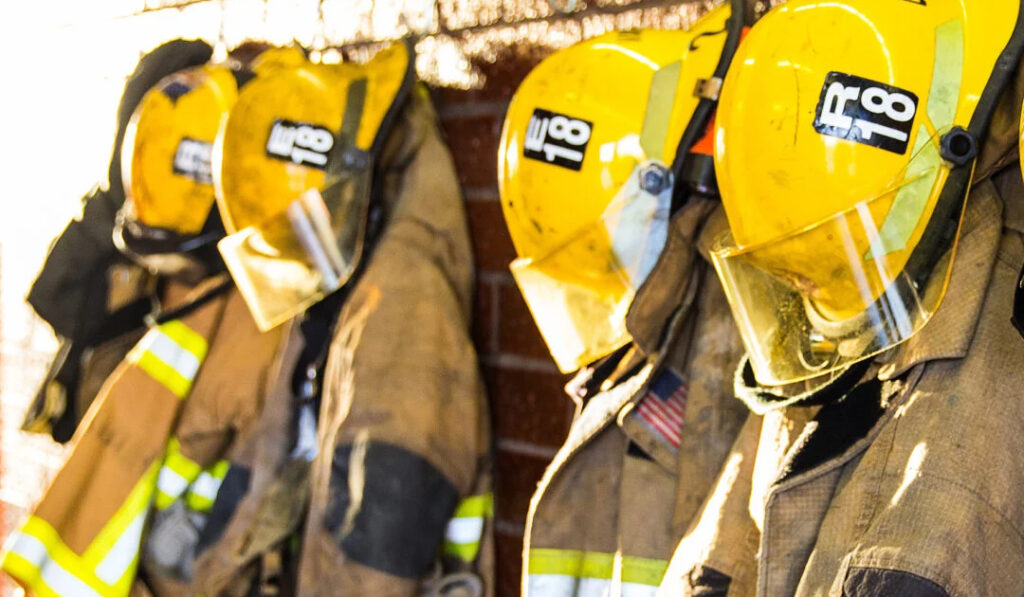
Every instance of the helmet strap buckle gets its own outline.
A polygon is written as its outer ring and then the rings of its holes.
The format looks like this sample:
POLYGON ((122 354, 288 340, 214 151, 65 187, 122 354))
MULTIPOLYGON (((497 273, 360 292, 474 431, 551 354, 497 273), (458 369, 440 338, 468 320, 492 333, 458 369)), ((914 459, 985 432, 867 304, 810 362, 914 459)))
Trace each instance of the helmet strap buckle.
POLYGON ((713 101, 718 101, 723 84, 723 77, 712 77, 704 79, 698 79, 695 86, 693 94, 696 97, 713 101))

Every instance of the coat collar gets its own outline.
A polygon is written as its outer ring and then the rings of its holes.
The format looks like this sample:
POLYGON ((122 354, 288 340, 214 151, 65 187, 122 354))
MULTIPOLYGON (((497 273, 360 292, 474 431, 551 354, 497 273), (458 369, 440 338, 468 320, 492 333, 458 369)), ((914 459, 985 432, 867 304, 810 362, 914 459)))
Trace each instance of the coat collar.
POLYGON ((992 183, 986 181, 974 188, 967 202, 948 286, 944 297, 933 317, 922 330, 891 352, 879 372, 879 379, 886 380, 898 377, 916 365, 939 359, 957 359, 965 357, 973 339, 1000 242, 1002 227, 1002 204, 992 183))

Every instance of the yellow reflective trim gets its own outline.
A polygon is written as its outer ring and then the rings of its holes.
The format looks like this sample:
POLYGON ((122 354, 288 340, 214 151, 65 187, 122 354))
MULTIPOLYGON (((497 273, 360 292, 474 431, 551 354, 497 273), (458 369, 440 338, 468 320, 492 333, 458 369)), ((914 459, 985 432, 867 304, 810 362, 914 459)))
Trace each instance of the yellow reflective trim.
POLYGON ((668 561, 630 556, 623 556, 623 562, 622 581, 625 583, 632 583, 653 586, 659 586, 668 566, 668 561))
POLYGON ((206 356, 208 349, 208 343, 204 337, 190 328, 180 320, 173 320, 161 324, 158 328, 165 334, 176 342, 179 346, 192 354, 197 360, 202 361, 206 356))
POLYGON ((149 507, 155 490, 156 477, 160 462, 153 462, 145 473, 135 485, 123 504, 93 540, 82 555, 82 559, 93 568, 100 563, 138 514, 149 507))
POLYGON ((187 508, 195 512, 206 513, 210 511, 214 504, 214 500, 195 494, 189 493, 185 498, 185 504, 187 508))
MULTIPOLYGON (((68 597, 74 593, 66 591, 62 593, 50 587, 42 576, 42 571, 31 562, 12 552, 7 552, 4 557, 2 564, 3 571, 26 587, 30 593, 42 597, 68 597)), ((50 565, 57 564, 51 560, 50 565)), ((77 579, 87 585, 89 584, 77 579)))
POLYGON ((164 510, 170 507, 177 500, 179 496, 173 496, 158 490, 156 493, 154 500, 154 507, 159 510, 164 510))
MULTIPOLYGON (((933 142, 926 126, 923 122, 918 127, 917 138, 903 186, 899 190, 878 232, 878 239, 865 254, 864 260, 871 260, 906 248, 925 213, 943 161, 936 145, 937 139, 933 142)), ((944 134, 954 123, 962 85, 964 54, 964 31, 963 22, 959 17, 936 27, 936 48, 931 86, 925 111, 933 130, 944 134)))
MULTIPOLYGON (((529 575, 556 575, 582 579, 586 578, 608 580, 613 577, 614 567, 614 555, 609 553, 589 552, 574 550, 546 549, 531 549, 529 553, 528 571, 529 575)), ((659 586, 669 563, 664 560, 627 556, 622 556, 622 582, 652 586, 659 586)))
POLYGON ((4 555, 3 569, 33 591, 41 595, 64 597, 76 597, 83 592, 87 593, 86 587, 98 595, 110 597, 128 595, 127 589, 122 592, 103 583, 82 563, 81 558, 65 545, 55 529, 46 521, 35 516, 30 516, 21 529, 12 536, 15 541, 8 549, 13 547, 19 534, 37 542, 43 553, 37 554, 40 562, 33 562, 26 559, 19 554, 9 551, 4 555), (71 594, 67 591, 75 586, 80 588, 71 594))
POLYGON ((180 448, 180 441, 176 438, 171 438, 168 443, 167 451, 163 466, 172 470, 191 482, 202 472, 202 468, 198 463, 183 455, 180 448))
POLYGON ((933 127, 940 130, 953 125, 960 96, 964 63, 964 24, 962 18, 955 18, 935 28, 935 53, 932 80, 926 110, 933 127))
POLYGON ((943 162, 936 144, 930 139, 924 126, 920 125, 913 158, 908 167, 905 182, 896 195, 885 219, 878 231, 877 240, 872 241, 864 259, 869 260, 906 248, 926 208, 943 162))
POLYGON ((149 330, 128 355, 128 360, 136 365, 178 397, 183 398, 188 395, 195 376, 208 350, 206 339, 179 320, 172 320, 149 330))
POLYGON ((467 497, 460 502, 452 518, 475 517, 489 517, 493 515, 493 493, 467 497))
POLYGON ((531 549, 529 555, 528 570, 529 574, 544 574, 568 576, 578 578, 611 579, 613 570, 613 558, 612 554, 593 552, 584 552, 576 550, 542 549, 531 549))
POLYGON ((180 442, 173 437, 169 440, 162 466, 159 470, 156 480, 156 492, 154 504, 157 509, 163 510, 185 495, 189 487, 202 472, 202 468, 198 463, 183 455, 180 449, 180 442))
POLYGON ((179 398, 186 398, 191 388, 192 381, 183 377, 174 369, 147 351, 142 351, 133 359, 136 365, 179 398))
POLYGON ((230 467, 230 462, 226 460, 221 460, 209 468, 203 471, 197 478, 186 494, 185 499, 185 503, 188 508, 197 512, 207 512, 212 508, 216 498, 216 492, 219 492, 220 485, 223 481, 230 467), (204 480, 204 476, 209 476, 216 484, 216 491, 211 495, 205 495, 196 491, 196 485, 200 483, 204 480))
POLYGON ((640 144, 647 159, 658 159, 668 162, 672 160, 667 156, 666 143, 670 122, 675 104, 678 82, 681 74, 682 62, 677 61, 663 66, 654 72, 649 92, 646 110, 640 137, 640 144))
POLYGON ((480 542, 477 542, 461 544, 449 542, 445 542, 444 547, 444 553, 448 556, 454 557, 464 562, 470 563, 475 560, 479 552, 480 542))

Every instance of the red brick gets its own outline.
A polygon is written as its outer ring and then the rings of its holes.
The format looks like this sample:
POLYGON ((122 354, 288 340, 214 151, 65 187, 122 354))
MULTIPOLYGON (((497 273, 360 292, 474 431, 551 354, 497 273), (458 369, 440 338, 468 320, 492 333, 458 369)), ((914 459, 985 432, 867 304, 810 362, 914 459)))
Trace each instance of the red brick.
POLYGON ((499 304, 499 321, 498 342, 499 350, 503 353, 553 362, 546 345, 543 340, 530 312, 517 286, 513 284, 504 285, 501 289, 499 304))
POLYGON ((548 459, 498 449, 496 457, 495 496, 496 519, 524 524, 529 507, 530 499, 548 463, 548 459))
POLYGON ((442 127, 445 133, 447 143, 453 157, 460 182, 464 186, 489 186, 497 184, 497 158, 500 133, 501 119, 493 115, 486 114, 472 117, 446 119, 442 121, 442 127))
POLYGON ((555 372, 543 372, 491 365, 484 365, 484 375, 492 410, 493 427, 496 438, 520 441, 553 448, 559 447, 566 437, 573 415, 573 404, 563 390, 567 378, 555 372))
POLYGON ((467 201, 467 210, 474 255, 478 269, 500 272, 507 272, 509 263, 516 258, 516 253, 503 218, 500 202, 496 201, 467 201))
POLYGON ((496 570, 496 597, 519 597, 521 586, 523 535, 496 531, 495 536, 495 555, 497 563, 496 570))

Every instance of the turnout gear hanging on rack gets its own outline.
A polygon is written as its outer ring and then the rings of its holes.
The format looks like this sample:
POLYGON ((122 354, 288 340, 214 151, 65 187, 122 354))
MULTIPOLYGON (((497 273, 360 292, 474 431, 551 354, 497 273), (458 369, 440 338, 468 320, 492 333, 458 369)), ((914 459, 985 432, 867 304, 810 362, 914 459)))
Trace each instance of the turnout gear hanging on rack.
POLYGON ((165 78, 145 96, 131 121, 125 153, 128 197, 117 232, 122 242, 130 235, 131 256, 150 266, 161 276, 160 301, 165 310, 152 315, 150 328, 105 385, 77 437, 74 451, 25 525, 12 538, 3 561, 4 569, 30 590, 51 595, 127 595, 133 586, 144 586, 157 595, 180 595, 191 579, 196 552, 211 543, 218 526, 214 505, 225 495, 244 490, 244 473, 234 441, 255 428, 274 377, 280 332, 260 334, 226 273, 216 274, 215 251, 204 258, 197 251, 223 235, 211 230, 197 235, 213 210, 212 186, 194 146, 212 140, 241 80, 226 68, 204 67, 165 78), (141 561, 141 581, 134 582, 141 561))
POLYGON ((190 289, 172 284, 165 290, 165 304, 182 315, 173 314, 150 329, 106 383, 76 437, 74 450, 27 521, 9 538, 2 568, 27 589, 43 595, 127 595, 135 578, 140 548, 151 505, 159 511, 196 493, 195 502, 217 495, 218 463, 235 427, 245 428, 245 420, 258 412, 265 393, 269 368, 278 345, 277 334, 262 334, 257 331, 239 295, 225 292, 227 280, 221 275, 190 289))
MULTIPOLYGON (((424 89, 415 86, 410 46, 396 43, 365 65, 302 65, 257 78, 243 91, 218 143, 221 160, 214 171, 218 202, 229 236, 219 244, 221 252, 260 327, 269 329, 305 310, 307 341, 320 319, 333 323, 325 339, 325 360, 314 350, 301 357, 306 370, 297 372, 298 383, 320 388, 319 433, 308 489, 311 495, 299 567, 299 595, 372 594, 390 595, 451 594, 491 595, 493 586, 490 509, 490 443, 487 411, 468 330, 472 269, 466 222, 455 177, 424 89)), ((227 545, 243 545, 253 536, 258 517, 233 522, 224 535, 227 545)), ((208 559, 209 571, 227 578, 238 559, 208 559)), ((299 493, 307 488, 299 474, 290 481, 299 493)))
POLYGON ((673 548, 710 487, 746 414, 731 392, 731 365, 742 354, 741 344, 707 259, 707 229, 723 218, 714 199, 714 178, 695 179, 699 162, 710 160, 710 139, 684 138, 683 130, 705 130, 707 123, 692 125, 705 101, 694 90, 706 88, 740 36, 743 17, 742 2, 712 10, 688 32, 640 31, 610 33, 557 53, 542 62, 524 81, 511 102, 500 146, 499 165, 503 209, 520 258, 511 267, 559 368, 568 371, 605 357, 580 371, 569 385, 570 394, 584 406, 532 498, 525 538, 522 593, 528 597, 563 597, 651 595, 661 580, 673 548))
POLYGON ((84 198, 82 215, 71 221, 52 246, 45 262, 28 295, 28 302, 39 315, 51 325, 61 341, 61 347, 21 426, 24 430, 50 434, 58 441, 67 441, 107 376, 144 331, 143 317, 151 310, 152 281, 144 271, 128 262, 115 248, 111 240, 116 214, 124 199, 120 170, 121 143, 131 115, 145 93, 164 77, 174 72, 204 63, 210 58, 213 49, 203 41, 174 40, 161 45, 143 57, 126 84, 118 110, 118 125, 107 187, 94 189, 84 198))
MULTIPOLYGON (((945 155, 929 130, 924 142, 915 137, 946 113, 978 142, 978 157, 960 164, 944 156, 933 179, 928 172, 912 180, 927 182, 914 193, 922 215, 905 221, 910 243, 887 258, 876 248, 906 185, 882 185, 889 210, 876 210, 872 194, 857 193, 853 210, 777 242, 769 240, 749 251, 726 252, 717 259, 746 259, 748 269, 777 265, 775 287, 791 284, 802 274, 807 283, 794 286, 807 297, 792 306, 796 320, 819 300, 834 314, 857 304, 842 284, 858 267, 844 265, 836 285, 825 285, 814 268, 830 260, 826 234, 814 247, 821 260, 808 260, 805 275, 773 249, 802 236, 813 237, 837 222, 852 222, 832 244, 849 243, 848 261, 887 261, 862 283, 862 303, 875 300, 882 275, 902 268, 931 309, 927 323, 895 347, 875 356, 869 343, 843 356, 859 360, 844 373, 783 386, 761 384, 762 367, 744 361, 736 374, 737 394, 759 414, 746 425, 700 514, 677 549, 660 595, 789 595, 1015 595, 1024 590, 1024 554, 1018 532, 1024 521, 1020 491, 1024 462, 1017 447, 1024 405, 1019 398, 1024 347, 1009 322, 1017 276, 1024 258, 1024 188, 1015 151, 1024 89, 1020 58, 1024 44, 1024 12, 1018 2, 930 1, 926 4, 859 0, 827 4, 793 0, 776 9, 751 30, 723 89, 723 104, 753 103, 774 114, 785 113, 810 67, 816 64, 822 110, 839 113, 841 102, 829 95, 836 73, 884 82, 886 88, 861 86, 859 97, 911 91, 917 96, 903 155, 864 142, 877 114, 849 95, 846 124, 863 118, 868 124, 839 139, 832 128, 816 131, 814 112, 797 113, 779 136, 758 140, 758 154, 786 157, 795 144, 825 142, 832 151, 776 162, 775 181, 794 180, 797 173, 816 172, 805 184, 829 184, 823 169, 840 178, 878 160, 909 159, 911 146, 945 155), (942 252, 931 271, 913 265, 923 247, 942 252), (914 88, 933 89, 949 78, 961 80, 957 92, 919 94, 914 88), (766 90, 755 85, 764 67, 776 71, 777 88, 766 90), (926 244, 934 221, 944 224, 943 243, 926 244), (871 71, 882 57, 892 61, 892 79, 871 71), (953 54, 963 54, 955 69, 944 68, 953 54), (906 69, 931 56, 936 64, 906 69), (856 54, 839 50, 849 43, 860 48, 856 54), (859 42, 866 27, 874 33, 859 42)), ((722 193, 736 238, 761 226, 743 215, 744 194, 769 190, 736 182, 722 193)), ((715 159, 735 175, 739 163, 728 152, 747 153, 720 116, 726 142, 715 159)), ((789 192, 784 201, 799 215, 802 203, 821 205, 822 197, 789 192)), ((794 362, 782 342, 770 354, 769 368, 794 362)), ((778 221, 772 196, 763 196, 763 225, 778 221)), ((737 316, 755 314, 732 297, 737 316)), ((749 172, 757 173, 762 165, 748 162, 749 172)))

